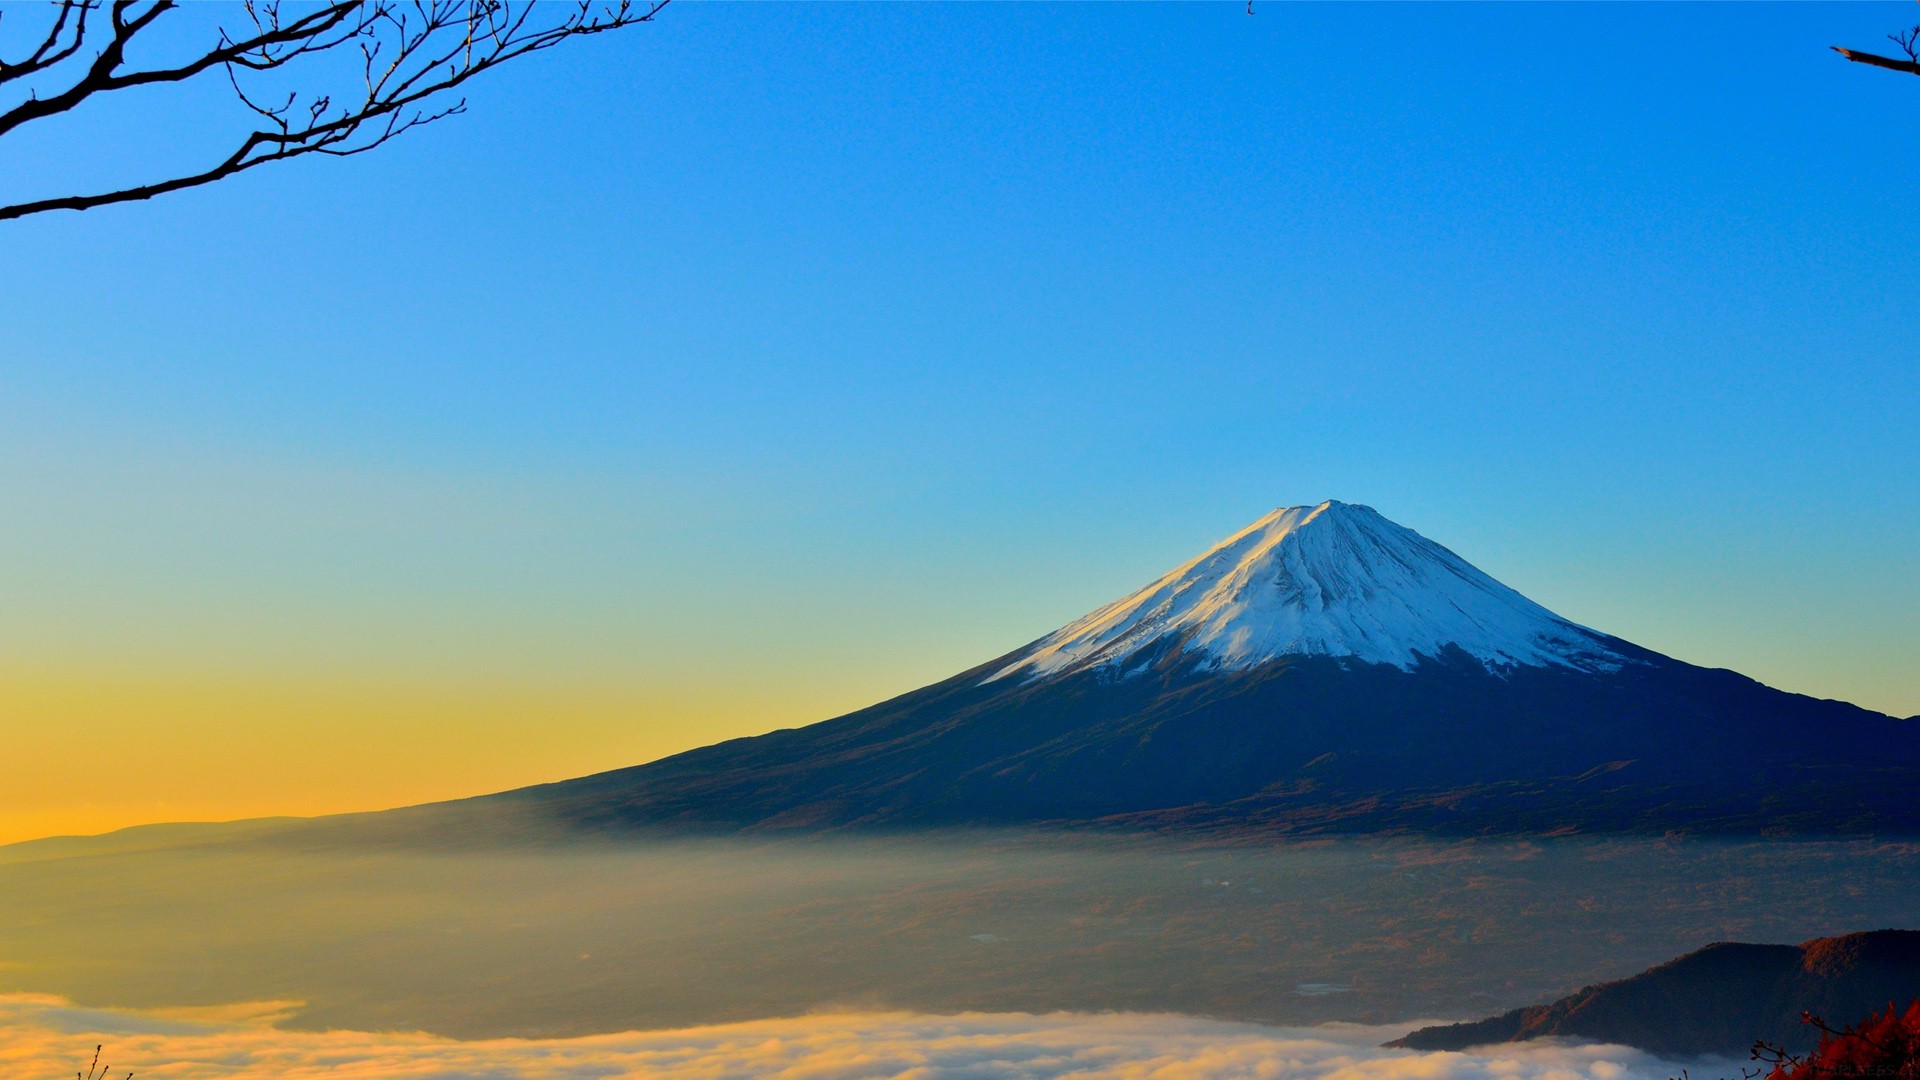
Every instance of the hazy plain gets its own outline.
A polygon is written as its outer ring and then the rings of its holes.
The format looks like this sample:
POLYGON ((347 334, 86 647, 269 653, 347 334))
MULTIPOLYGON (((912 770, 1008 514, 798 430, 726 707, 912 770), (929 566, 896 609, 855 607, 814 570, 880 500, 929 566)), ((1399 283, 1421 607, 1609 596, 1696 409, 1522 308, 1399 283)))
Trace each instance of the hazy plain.
POLYGON ((551 1037, 751 1020, 821 1011, 1145 1011, 1290 1025, 1478 1016, 1630 973, 1717 939, 1783 941, 1912 922, 1913 898, 1920 895, 1920 846, 1865 842, 1745 842, 1657 839, 1437 842, 1387 838, 1253 844, 1054 834, 952 834, 911 839, 703 840, 490 846, 354 845, 276 823, 139 830, 104 839, 37 842, 0 851, 0 992, 56 995, 85 1006, 150 1009, 270 1002, 282 1028, 421 1031, 459 1038, 551 1037))

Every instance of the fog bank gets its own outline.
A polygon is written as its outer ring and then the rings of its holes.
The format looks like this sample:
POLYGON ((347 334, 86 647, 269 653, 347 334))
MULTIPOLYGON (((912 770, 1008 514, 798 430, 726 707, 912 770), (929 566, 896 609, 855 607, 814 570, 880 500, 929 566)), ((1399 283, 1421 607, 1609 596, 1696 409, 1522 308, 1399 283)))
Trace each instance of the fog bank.
POLYGON ((0 1071, 19 1076, 62 1076, 102 1043, 116 1076, 130 1069, 141 1080, 500 1080, 878 1080, 1460 1080, 1667 1080, 1682 1068, 1621 1047, 1530 1045, 1487 1055, 1389 1051, 1378 1043, 1405 1033, 1405 1026, 1280 1028, 1162 1014, 840 1013, 670 1030, 547 1040, 458 1041, 424 1035, 352 1031, 290 1032, 243 1020, 212 1021, 119 1011, 85 1010, 52 996, 0 996, 0 1071))

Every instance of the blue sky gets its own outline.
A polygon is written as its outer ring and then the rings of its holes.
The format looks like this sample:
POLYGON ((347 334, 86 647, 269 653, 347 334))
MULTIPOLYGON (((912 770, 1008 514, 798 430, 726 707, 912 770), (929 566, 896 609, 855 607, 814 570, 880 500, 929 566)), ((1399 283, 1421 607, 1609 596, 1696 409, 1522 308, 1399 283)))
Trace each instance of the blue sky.
MULTIPOLYGON (((359 159, 294 163, 160 201, 4 225, 0 319, 0 653, 21 679, 250 679, 249 685, 401 687, 424 703, 441 687, 513 684, 518 701, 591 686, 608 696, 593 724, 501 712, 494 771, 448 776, 450 789, 600 766, 851 709, 1003 652, 1139 584, 1274 506, 1336 497, 1377 506, 1569 617, 1681 657, 1902 714, 1920 712, 1920 373, 1913 336, 1920 80, 1845 64, 1827 45, 1871 47, 1916 17, 1911 5, 1362 6, 1224 5, 674 5, 654 24, 521 62, 475 87, 471 112, 359 159), (560 741, 565 760, 525 756, 560 741)), ((124 163, 188 157, 219 133, 220 93, 181 92, 98 112, 0 151, 0 193, 119 175, 124 163)), ((421 704, 420 745, 457 709, 421 704)))

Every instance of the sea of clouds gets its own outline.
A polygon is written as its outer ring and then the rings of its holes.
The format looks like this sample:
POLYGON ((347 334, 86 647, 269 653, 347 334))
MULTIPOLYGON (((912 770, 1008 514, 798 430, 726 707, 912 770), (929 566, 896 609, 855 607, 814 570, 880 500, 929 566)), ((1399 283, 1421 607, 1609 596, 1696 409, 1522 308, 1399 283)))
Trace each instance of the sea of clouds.
POLYGON ((1680 1066, 1623 1047, 1537 1043, 1472 1054, 1393 1051, 1378 1046, 1409 1026, 1281 1028, 1162 1014, 830 1013, 711 1026, 559 1039, 454 1040, 420 1033, 306 1032, 275 1027, 298 1003, 272 1002, 218 1009, 137 1012, 83 1008, 47 995, 0 995, 0 1076, 54 1080, 86 1066, 99 1043, 116 1080, 131 1070, 137 1080, 619 1080, 627 1078, 797 1080, 1005 1080, 1214 1080, 1664 1080, 1681 1075, 1680 1066))

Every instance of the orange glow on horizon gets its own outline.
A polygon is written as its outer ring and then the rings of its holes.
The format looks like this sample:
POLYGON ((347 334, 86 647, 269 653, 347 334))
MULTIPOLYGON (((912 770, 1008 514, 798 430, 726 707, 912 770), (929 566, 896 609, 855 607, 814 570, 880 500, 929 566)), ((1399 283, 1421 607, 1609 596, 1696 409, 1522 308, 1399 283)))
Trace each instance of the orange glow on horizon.
POLYGON ((112 678, 78 672, 0 672, 0 729, 9 732, 7 752, 0 760, 0 844, 58 835, 94 834, 147 823, 313 815, 378 809, 476 795, 636 764, 716 740, 824 718, 846 709, 861 691, 844 687, 775 695, 769 688, 681 685, 589 688, 516 683, 387 682, 311 676, 265 677, 140 675, 112 678))

